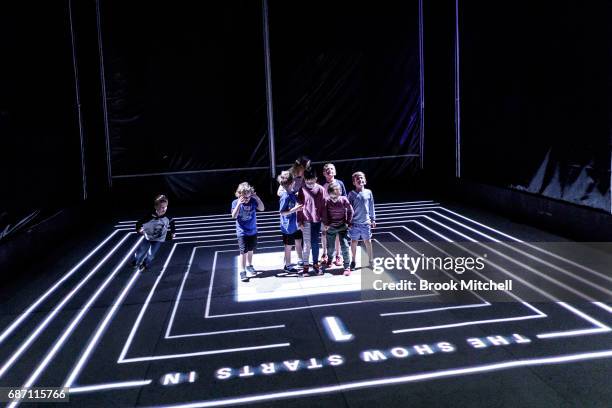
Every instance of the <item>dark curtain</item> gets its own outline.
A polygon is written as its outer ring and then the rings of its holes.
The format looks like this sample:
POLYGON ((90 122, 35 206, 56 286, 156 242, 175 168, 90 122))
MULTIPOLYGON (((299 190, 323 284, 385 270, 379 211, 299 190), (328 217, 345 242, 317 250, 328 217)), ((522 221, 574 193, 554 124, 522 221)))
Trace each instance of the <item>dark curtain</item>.
POLYGON ((612 78, 610 59, 612 44, 609 26, 610 4, 600 1, 584 2, 575 0, 532 2, 524 0, 508 2, 470 1, 460 2, 462 177, 494 185, 510 187, 553 198, 602 209, 610 210, 610 139, 612 127, 610 101, 612 78))
MULTIPOLYGON (((109 117, 111 137, 113 174, 118 175, 260 166, 268 163, 265 135, 266 128, 261 6, 259 1, 245 0, 232 0, 220 2, 168 2, 101 0, 101 14, 109 117)), ((189 176, 166 179, 178 191, 190 187, 189 176)))
MULTIPOLYGON (((324 1, 318 0, 300 3, 270 0, 270 28, 276 135, 277 162, 290 163, 301 154, 307 154, 314 160, 322 161, 392 155, 419 154, 419 131, 421 124, 419 112, 419 34, 417 1, 395 2, 324 1)), ((380 168, 386 171, 388 176, 406 172, 406 165, 419 159, 396 159, 389 162, 380 161, 380 168)))
POLYGON ((82 198, 82 178, 80 160, 80 143, 76 113, 74 76, 67 2, 63 1, 39 2, 34 6, 28 2, 10 2, 4 5, 0 17, 0 53, 2 60, 0 67, 0 136, 2 144, 0 159, 2 166, 0 178, 1 193, 0 208, 0 238, 38 221, 46 215, 52 215, 54 211, 82 198))

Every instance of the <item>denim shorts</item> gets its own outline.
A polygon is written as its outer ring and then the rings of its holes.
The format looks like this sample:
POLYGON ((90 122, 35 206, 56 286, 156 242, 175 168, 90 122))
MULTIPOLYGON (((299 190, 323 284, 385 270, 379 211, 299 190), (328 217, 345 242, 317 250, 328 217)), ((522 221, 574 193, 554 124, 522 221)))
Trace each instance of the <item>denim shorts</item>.
POLYGON ((353 224, 351 228, 349 228, 349 238, 352 240, 370 240, 372 237, 371 226, 368 224, 353 224))

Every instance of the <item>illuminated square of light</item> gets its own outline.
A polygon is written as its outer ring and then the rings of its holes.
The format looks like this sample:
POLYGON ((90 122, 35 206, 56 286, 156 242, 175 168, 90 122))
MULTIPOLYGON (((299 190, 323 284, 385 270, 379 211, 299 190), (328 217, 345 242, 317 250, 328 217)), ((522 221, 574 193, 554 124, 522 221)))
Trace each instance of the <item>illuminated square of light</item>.
MULTIPOLYGON (((343 276, 343 267, 333 265, 327 269, 323 276, 312 275, 313 271, 311 267, 309 277, 286 276, 274 276, 284 274, 283 270, 284 264, 284 252, 255 253, 253 257, 253 264, 256 270, 262 273, 261 277, 251 278, 249 282, 241 282, 238 267, 240 260, 238 255, 234 262, 237 286, 236 297, 237 302, 243 302, 297 297, 344 292, 353 292, 361 290, 361 263, 361 248, 357 246, 356 261, 356 270, 352 271, 350 276, 343 276)), ((292 251, 292 262, 297 263, 296 253, 292 251)))

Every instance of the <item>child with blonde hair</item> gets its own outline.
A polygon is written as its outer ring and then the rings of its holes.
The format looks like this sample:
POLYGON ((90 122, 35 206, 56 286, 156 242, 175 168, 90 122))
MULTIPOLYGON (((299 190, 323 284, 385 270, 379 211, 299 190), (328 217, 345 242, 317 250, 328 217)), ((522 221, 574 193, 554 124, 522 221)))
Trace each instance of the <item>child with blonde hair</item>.
POLYGON ((235 193, 236 199, 232 201, 231 208, 231 214, 232 218, 236 219, 236 232, 238 240, 238 244, 241 256, 240 259, 240 277, 243 282, 248 282, 249 278, 256 276, 256 271, 252 264, 253 256, 253 252, 256 248, 257 244, 257 234, 256 211, 264 211, 264 205, 260 198, 255 194, 255 189, 246 182, 243 182, 239 184, 235 193))

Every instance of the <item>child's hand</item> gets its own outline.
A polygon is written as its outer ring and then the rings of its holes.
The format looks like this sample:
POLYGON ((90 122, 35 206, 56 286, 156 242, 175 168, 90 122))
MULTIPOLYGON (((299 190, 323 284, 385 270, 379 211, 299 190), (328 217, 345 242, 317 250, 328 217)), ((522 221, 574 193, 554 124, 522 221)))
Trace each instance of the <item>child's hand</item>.
POLYGON ((302 210, 304 206, 303 204, 297 204, 296 206, 292 208, 292 210, 293 212, 302 211, 302 210))
POLYGON ((303 223, 299 223, 298 225, 298 229, 301 230, 305 229, 304 228, 304 227, 303 223))
POLYGON ((376 223, 375 221, 371 221, 371 228, 376 228, 376 223))
POLYGON ((139 234, 143 234, 144 230, 145 229, 141 227, 137 232, 139 234))
POLYGON ((324 232, 328 231, 329 227, 328 225, 323 225, 322 229, 323 229, 324 232))

